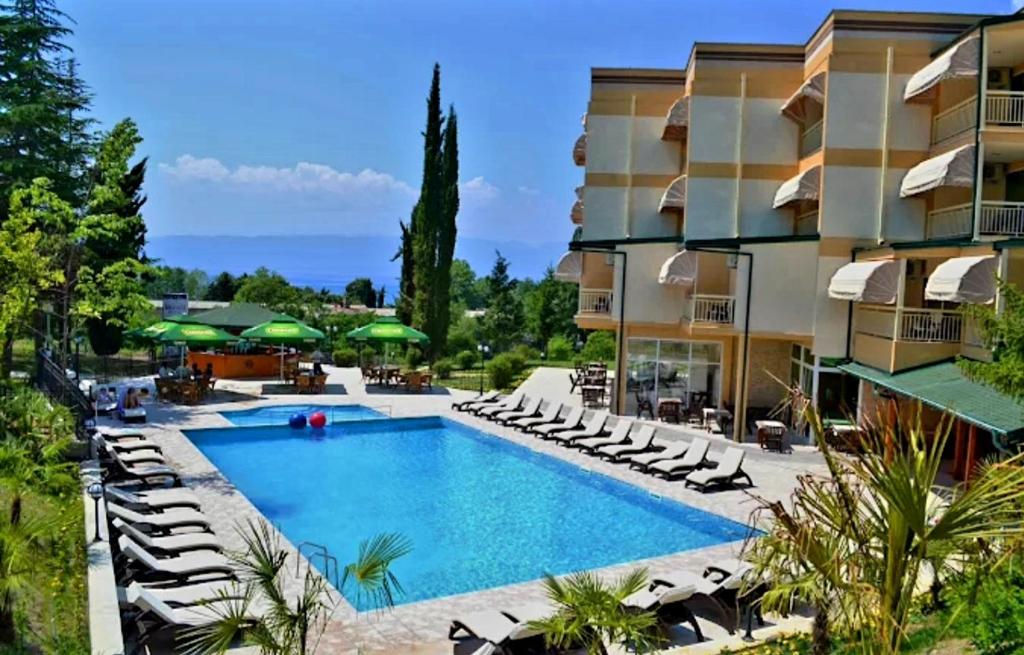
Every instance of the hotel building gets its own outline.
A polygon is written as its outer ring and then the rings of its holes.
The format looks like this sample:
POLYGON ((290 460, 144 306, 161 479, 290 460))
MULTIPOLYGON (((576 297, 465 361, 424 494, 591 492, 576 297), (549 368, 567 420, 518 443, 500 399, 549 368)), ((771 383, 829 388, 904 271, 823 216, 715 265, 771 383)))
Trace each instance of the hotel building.
POLYGON ((874 412, 879 402, 922 401, 926 407, 950 407, 958 416, 956 446, 964 462, 1012 445, 1024 432, 1022 406, 963 376, 953 360, 957 355, 981 360, 992 356, 959 308, 965 303, 1000 303, 996 275, 1024 287, 1024 14, 1005 16, 888 12, 833 11, 803 45, 695 43, 683 70, 593 68, 589 103, 572 157, 585 172, 570 219, 580 227, 557 269, 559 278, 579 282, 578 327, 616 331, 619 349, 612 406, 620 414, 635 414, 639 402, 677 398, 686 405, 729 408, 737 438, 786 395, 786 385, 798 386, 827 415, 874 412))

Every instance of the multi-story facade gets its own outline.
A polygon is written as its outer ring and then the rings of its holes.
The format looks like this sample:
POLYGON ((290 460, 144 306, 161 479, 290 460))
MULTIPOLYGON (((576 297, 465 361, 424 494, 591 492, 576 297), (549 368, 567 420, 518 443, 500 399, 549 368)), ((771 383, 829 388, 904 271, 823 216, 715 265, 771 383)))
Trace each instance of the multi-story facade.
MULTIPOLYGON (((590 101, 573 157, 586 171, 570 218, 582 228, 558 267, 559 276, 580 282, 579 328, 616 330, 619 346, 614 405, 621 414, 633 413, 640 399, 678 398, 688 405, 729 407, 736 416, 736 434, 784 397, 787 385, 800 387, 827 415, 856 407, 863 413, 900 390, 900 378, 934 364, 934 374, 958 375, 945 362, 956 356, 989 357, 957 305, 966 302, 998 302, 995 275, 1024 285, 1024 20, 1023 16, 834 11, 804 45, 694 44, 684 70, 593 69, 590 101)), ((960 416, 973 444, 978 429, 989 430, 1001 446, 1024 425, 1024 411, 997 420, 966 411, 960 416)), ((956 382, 978 395, 991 392, 959 377, 956 382)), ((925 392, 908 394, 937 405, 925 392)))

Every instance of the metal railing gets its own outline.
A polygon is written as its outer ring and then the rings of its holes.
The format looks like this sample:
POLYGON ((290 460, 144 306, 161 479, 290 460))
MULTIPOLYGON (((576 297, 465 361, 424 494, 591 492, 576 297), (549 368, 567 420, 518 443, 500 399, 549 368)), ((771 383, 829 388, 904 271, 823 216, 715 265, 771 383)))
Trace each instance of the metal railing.
POLYGON ((937 114, 932 121, 931 144, 936 144, 975 128, 977 121, 977 97, 971 97, 937 114))
POLYGON ((612 291, 607 289, 585 289, 581 288, 579 294, 579 313, 584 314, 593 314, 610 315, 612 302, 612 291))
POLYGON ((727 295, 701 294, 695 294, 690 299, 687 318, 694 323, 731 324, 733 321, 735 301, 735 297, 727 295))
POLYGON ((940 239, 972 235, 972 224, 971 217, 973 209, 972 202, 958 205, 947 207, 928 212, 927 216, 925 233, 926 239, 940 239))
POLYGON ((801 135, 800 150, 800 156, 805 157, 821 149, 822 145, 823 119, 804 129, 801 135))
POLYGON ((959 311, 867 306, 860 306, 856 312, 856 333, 897 341, 923 343, 960 343, 963 330, 963 317, 959 311))
POLYGON ((794 235, 808 235, 817 233, 818 229, 818 220, 819 214, 818 210, 814 210, 800 215, 795 218, 794 229, 794 235))
POLYGON ((91 402, 79 387, 77 381, 69 378, 67 372, 58 364, 41 352, 37 354, 36 386, 52 400, 67 407, 76 418, 76 431, 81 438, 85 438, 84 423, 87 419, 95 419, 95 411, 91 402))
POLYGON ((991 90, 986 92, 986 124, 1020 127, 1024 127, 1024 92, 1018 91, 991 90))
POLYGON ((981 235, 1011 236, 1016 237, 1024 236, 1024 202, 994 201, 982 201, 979 231, 981 235))
POLYGON ((963 323, 963 345, 978 348, 987 348, 983 334, 977 324, 977 321, 971 318, 966 318, 963 323))

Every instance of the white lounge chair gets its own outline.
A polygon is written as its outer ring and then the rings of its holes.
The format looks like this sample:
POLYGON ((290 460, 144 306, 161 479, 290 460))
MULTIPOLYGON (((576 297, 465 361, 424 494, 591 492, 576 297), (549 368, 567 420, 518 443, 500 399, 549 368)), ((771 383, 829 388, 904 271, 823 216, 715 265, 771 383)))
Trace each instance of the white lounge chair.
POLYGON ((563 407, 563 403, 559 402, 550 402, 541 415, 536 417, 521 418, 509 423, 520 430, 527 430, 532 426, 550 423, 556 421, 563 407))
POLYGON ((705 568, 702 577, 687 571, 678 571, 654 576, 651 585, 652 590, 664 586, 670 587, 693 588, 695 594, 709 600, 721 617, 721 625, 732 634, 738 626, 740 614, 746 609, 752 610, 751 614, 757 617, 759 624, 764 625, 758 600, 768 586, 762 583, 753 584, 747 579, 754 568, 748 563, 728 558, 713 563, 705 568))
POLYGON ((685 454, 679 458, 658 461, 648 466, 647 471, 656 475, 668 478, 693 471, 705 464, 708 449, 710 445, 706 439, 700 438, 694 438, 685 454))
POLYGON ((522 409, 510 411, 501 412, 493 416, 491 419, 500 424, 506 424, 513 420, 532 417, 538 415, 542 401, 541 397, 534 397, 529 400, 522 409))
POLYGON ((710 487, 716 485, 734 485, 738 480, 745 479, 749 486, 753 486, 752 480, 748 474, 741 469, 745 454, 745 450, 735 447, 728 447, 716 467, 712 468, 694 471, 687 476, 685 482, 686 487, 692 486, 698 489, 703 493, 710 487))
POLYGON ((235 572, 229 559, 220 553, 209 551, 191 551, 160 559, 125 534, 118 538, 118 545, 123 556, 140 565, 150 575, 159 577, 180 579, 209 574, 221 574, 234 577, 235 572))
POLYGON ((658 461, 678 458, 683 456, 689 447, 689 443, 679 441, 667 442, 661 450, 636 454, 630 457, 630 467, 642 470, 646 469, 648 465, 658 461))
POLYGON ((178 472, 175 468, 162 464, 142 464, 128 465, 115 455, 110 461, 104 480, 111 480, 122 481, 129 480, 148 485, 154 485, 160 482, 170 481, 172 486, 181 486, 181 481, 178 472))
POLYGON ((516 392, 508 397, 500 403, 484 407, 474 411, 477 416, 487 417, 495 415, 502 412, 516 410, 522 405, 524 398, 524 394, 520 392, 516 392))
POLYGON ((626 443, 629 439, 629 434, 634 425, 633 421, 625 420, 620 418, 616 424, 610 435, 589 438, 576 441, 573 445, 585 451, 591 451, 604 446, 616 445, 626 443))
POLYGON ((160 446, 154 442, 144 437, 132 438, 112 439, 108 438, 98 432, 93 438, 96 442, 98 448, 108 448, 120 453, 125 453, 134 451, 151 450, 159 453, 163 451, 160 446))
POLYGON ((573 430, 579 427, 582 421, 584 414, 584 408, 575 406, 563 420, 559 421, 558 420, 542 425, 534 426, 530 431, 542 438, 548 438, 557 432, 573 430))
POLYGON ((572 446, 578 440, 601 436, 606 433, 605 426, 610 415, 608 411, 599 411, 594 414, 582 429, 564 431, 551 435, 551 438, 566 445, 572 446))
POLYGON ((202 508, 199 499, 191 489, 181 487, 175 488, 163 488, 134 491, 108 484, 105 488, 105 494, 107 498, 127 507, 145 510, 151 510, 175 507, 191 507, 197 509, 202 508))
POLYGON ((650 447, 655 435, 655 430, 653 426, 647 425, 643 425, 631 438, 628 443, 604 446, 599 448, 595 451, 598 456, 616 461, 623 457, 647 451, 650 447))
MULTIPOLYGON (((205 626, 216 622, 228 615, 236 615, 246 601, 239 599, 222 600, 200 605, 190 605, 182 607, 172 607, 138 582, 134 582, 127 587, 125 594, 127 602, 138 608, 139 612, 134 618, 139 637, 138 641, 134 645, 135 652, 141 652, 154 635, 167 631, 174 631, 180 628, 205 626)), ((245 606, 249 619, 256 620, 268 610, 264 602, 250 602, 245 606)))
POLYGON ((467 411, 468 406, 477 405, 484 405, 496 402, 498 402, 500 395, 500 391, 496 390, 492 390, 468 400, 453 403, 451 408, 461 411, 467 411))
POLYGON ((139 428, 129 428, 105 426, 99 426, 97 429, 97 434, 101 435, 105 440, 109 442, 133 439, 144 439, 145 435, 139 428))
POLYGON ((669 625, 677 623, 688 622, 692 627, 698 642, 704 641, 703 634, 696 617, 687 603, 693 599, 697 592, 696 583, 665 586, 656 583, 625 598, 622 604, 627 608, 644 612, 655 612, 661 622, 669 625))
POLYGON ((459 633, 482 640, 500 649, 512 642, 539 636, 541 632, 528 625, 533 621, 541 620, 551 615, 553 611, 551 607, 544 603, 534 603, 503 611, 492 610, 473 613, 454 619, 449 630, 449 639, 456 640, 462 638, 459 633))
POLYGON ((128 523, 135 526, 148 526, 153 529, 168 530, 172 528, 194 526, 209 530, 209 518, 200 512, 190 509, 171 509, 166 511, 150 513, 141 513, 112 502, 107 502, 107 514, 113 518, 119 518, 128 523))
POLYGON ((177 553, 195 550, 202 550, 223 551, 223 546, 218 537, 211 532, 186 532, 169 534, 165 536, 152 536, 141 531, 119 518, 115 518, 111 524, 122 534, 127 536, 151 551, 163 551, 177 553))
MULTIPOLYGON (((243 598, 246 590, 236 580, 217 580, 210 582, 201 582, 193 584, 164 586, 164 583, 138 583, 156 598, 163 602, 175 607, 206 604, 223 600, 243 598)), ((123 587, 118 587, 117 591, 119 602, 122 606, 128 604, 127 597, 127 589, 123 587)))
POLYGON ((118 452, 110 447, 108 447, 108 452, 117 457, 120 461, 129 466, 137 464, 151 463, 156 464, 165 464, 166 460, 162 454, 156 451, 147 449, 128 452, 118 452))

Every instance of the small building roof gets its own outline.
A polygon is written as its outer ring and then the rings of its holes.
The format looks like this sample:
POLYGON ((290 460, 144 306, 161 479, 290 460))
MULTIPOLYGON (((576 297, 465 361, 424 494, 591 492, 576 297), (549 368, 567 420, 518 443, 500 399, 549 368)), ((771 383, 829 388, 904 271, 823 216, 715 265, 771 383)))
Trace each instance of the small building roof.
POLYGON ((272 320, 286 317, 286 315, 271 311, 257 304, 240 302, 196 314, 192 317, 203 324, 224 328, 249 328, 272 320))

